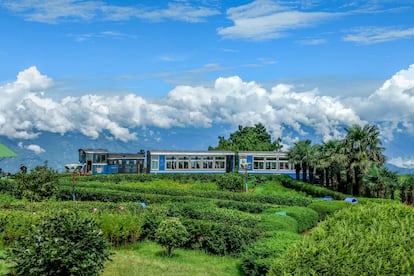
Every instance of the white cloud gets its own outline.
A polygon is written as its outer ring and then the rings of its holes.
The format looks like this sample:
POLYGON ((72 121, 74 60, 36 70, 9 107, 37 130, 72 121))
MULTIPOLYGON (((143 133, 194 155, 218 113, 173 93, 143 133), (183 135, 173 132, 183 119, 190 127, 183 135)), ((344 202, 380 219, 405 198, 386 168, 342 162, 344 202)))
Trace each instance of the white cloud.
POLYGON ((36 153, 37 154, 39 154, 45 152, 45 150, 41 147, 38 145, 31 144, 27 146, 26 145, 26 149, 30 150, 36 153))
POLYGON ((414 38, 414 27, 405 29, 388 27, 387 28, 379 27, 365 27, 363 28, 359 28, 353 31, 353 33, 346 35, 342 40, 350 42, 355 42, 361 44, 372 44, 385 42, 395 40, 407 38, 414 38))
POLYGON ((39 145, 31 144, 27 146, 24 145, 23 142, 19 142, 18 145, 20 148, 29 150, 35 152, 37 154, 44 153, 45 151, 45 149, 44 149, 40 146, 39 145))
POLYGON ((323 12, 303 12, 295 10, 279 5, 277 2, 269 0, 257 0, 253 2, 239 7, 231 8, 227 11, 228 18, 233 21, 233 25, 229 27, 222 27, 217 30, 219 35, 229 38, 240 38, 258 40, 274 39, 283 36, 287 30, 308 27, 319 23, 324 20, 330 19, 338 16, 338 14, 323 12))
POLYGON ((114 5, 101 1, 56 0, 52 1, 44 0, 33 1, 29 0, 5 0, 0 5, 8 9, 13 12, 20 14, 28 20, 33 21, 47 23, 58 23, 62 21, 80 21, 101 20, 122 21, 137 18, 146 20, 157 21, 168 19, 189 22, 200 22, 205 20, 205 18, 219 13, 217 10, 206 7, 194 6, 181 1, 170 3, 164 9, 139 6, 114 5))
POLYGON ((398 157, 397 158, 393 158, 388 161, 387 163, 388 163, 401 168, 412 169, 414 169, 414 159, 410 159, 398 157))
POLYGON ((349 100, 356 112, 367 120, 373 122, 377 122, 381 124, 384 137, 391 140, 395 132, 403 131, 414 132, 414 108, 414 64, 407 69, 401 70, 398 72, 388 80, 384 82, 382 86, 373 93, 366 99, 356 98, 349 100))
POLYGON ((87 136, 95 139, 104 134, 109 139, 128 141, 138 139, 139 135, 131 130, 138 127, 153 126, 162 128, 181 127, 209 127, 214 124, 253 125, 262 122, 275 137, 282 137, 288 140, 295 137, 287 137, 288 131, 293 130, 300 134, 314 133, 326 140, 340 137, 344 126, 369 122, 378 124, 381 128, 383 137, 391 140, 395 132, 414 131, 414 64, 407 69, 399 71, 368 97, 342 99, 321 94, 318 88, 301 91, 294 86, 286 84, 277 84, 268 90, 255 81, 246 82, 237 76, 217 79, 211 86, 198 86, 180 85, 171 90, 165 98, 154 100, 145 99, 135 94, 120 96, 105 96, 88 94, 78 97, 67 97, 57 100, 47 97, 48 92, 53 89, 53 81, 38 71, 36 67, 31 67, 19 73, 16 81, 0 87, 0 97, 5 100, 0 102, 0 134, 10 138, 27 139, 35 138, 43 131, 64 134, 69 132, 78 131, 87 136))

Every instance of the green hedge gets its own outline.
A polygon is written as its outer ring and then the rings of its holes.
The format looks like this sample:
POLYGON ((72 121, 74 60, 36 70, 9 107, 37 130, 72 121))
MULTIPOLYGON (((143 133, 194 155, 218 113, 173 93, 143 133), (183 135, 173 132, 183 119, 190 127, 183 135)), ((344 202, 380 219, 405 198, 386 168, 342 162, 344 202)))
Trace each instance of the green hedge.
MULTIPOLYGON (((213 191, 189 190, 169 188, 143 187, 138 186, 134 187, 112 184, 103 184, 95 183, 91 185, 83 183, 77 184, 75 189, 78 200, 95 201, 106 201, 111 202, 124 201, 134 201, 163 202, 163 198, 168 200, 172 195, 176 198, 188 196, 202 198, 229 200, 245 202, 250 202, 266 204, 288 205, 295 206, 308 206, 313 200, 309 198, 278 195, 258 195, 242 193, 218 191, 213 191)), ((61 184, 58 198, 65 200, 72 200, 72 186, 68 184, 61 184)))
POLYGON ((414 275, 414 208, 400 204, 368 204, 364 205, 356 204, 337 212, 306 236, 273 264, 269 275, 414 275))
POLYGON ((214 204, 208 203, 190 202, 192 203, 172 203, 164 205, 168 208, 168 216, 173 217, 180 217, 190 219, 203 220, 207 220, 222 223, 233 225, 238 225, 244 227, 254 228, 260 222, 260 218, 254 215, 236 210, 229 209, 217 208, 214 204))
POLYGON ((303 192, 311 196, 316 197, 322 197, 329 196, 337 200, 341 200, 345 199, 345 195, 341 193, 333 191, 329 189, 311 184, 295 180, 288 176, 280 176, 279 180, 282 185, 287 188, 293 189, 297 191, 303 192))
POLYGON ((29 230, 31 225, 36 223, 40 218, 40 214, 35 212, 19 211, 14 210, 12 211, 0 211, 0 237, 2 243, 8 245, 17 240, 22 236, 26 234, 29 230))
POLYGON ((196 220, 184 219, 182 221, 189 234, 189 240, 184 247, 201 250, 207 253, 219 255, 237 255, 244 251, 247 247, 260 237, 260 232, 253 228, 249 228, 241 226, 202 220, 196 220))
POLYGON ((307 207, 293 206, 283 206, 273 209, 275 213, 286 213, 287 216, 294 218, 297 222, 298 228, 298 232, 301 233, 306 230, 312 228, 317 225, 318 221, 318 213, 312 209, 307 207))
POLYGON ((260 239, 250 246, 248 248, 241 256, 241 264, 240 269, 243 275, 253 276, 260 275, 266 275, 275 259, 280 256, 284 253, 295 243, 301 239, 300 235, 290 232, 281 231, 277 231, 272 234, 272 236, 264 239, 260 239))
POLYGON ((314 210, 318 213, 319 221, 325 220, 327 217, 338 211, 351 205, 350 203, 343 201, 331 201, 319 200, 311 203, 308 207, 314 210))

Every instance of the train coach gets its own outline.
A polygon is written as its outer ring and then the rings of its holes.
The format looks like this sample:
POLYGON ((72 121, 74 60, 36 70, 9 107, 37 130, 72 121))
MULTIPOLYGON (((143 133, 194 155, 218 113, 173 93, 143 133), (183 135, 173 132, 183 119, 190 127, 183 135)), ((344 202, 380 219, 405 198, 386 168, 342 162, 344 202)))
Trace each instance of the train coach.
POLYGON ((147 166, 149 173, 226 173, 233 172, 235 167, 235 153, 231 151, 147 151, 147 166))
POLYGON ((259 174, 285 174, 295 178, 295 171, 294 166, 288 159, 287 152, 275 151, 239 151, 238 154, 238 173, 259 174))
POLYGON ((136 174, 147 173, 156 174, 181 173, 185 174, 190 173, 228 173, 235 172, 253 174, 286 174, 292 177, 295 177, 294 165, 289 162, 286 152, 248 151, 239 151, 237 154, 232 151, 170 151, 150 150, 146 152, 142 150, 136 153, 112 153, 104 149, 79 149, 79 163, 75 166, 81 174, 85 175, 108 174, 136 174))
POLYGON ((112 153, 107 150, 103 149, 79 149, 79 172, 84 175, 109 174, 117 174, 121 173, 132 174, 145 173, 145 151, 140 151, 136 153, 112 153))

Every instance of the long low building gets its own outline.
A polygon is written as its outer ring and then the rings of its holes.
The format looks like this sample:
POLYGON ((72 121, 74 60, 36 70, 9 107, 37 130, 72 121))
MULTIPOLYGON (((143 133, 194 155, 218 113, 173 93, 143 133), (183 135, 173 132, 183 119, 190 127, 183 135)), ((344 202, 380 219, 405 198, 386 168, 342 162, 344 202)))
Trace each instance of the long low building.
POLYGON ((147 167, 150 173, 220 173, 233 172, 235 165, 235 153, 231 151, 148 151, 147 156, 147 167))
POLYGON ((288 157, 286 152, 268 151, 242 151, 238 152, 239 164, 238 168, 240 173, 244 172, 254 174, 287 174, 294 177, 295 173, 294 166, 289 162, 288 157))

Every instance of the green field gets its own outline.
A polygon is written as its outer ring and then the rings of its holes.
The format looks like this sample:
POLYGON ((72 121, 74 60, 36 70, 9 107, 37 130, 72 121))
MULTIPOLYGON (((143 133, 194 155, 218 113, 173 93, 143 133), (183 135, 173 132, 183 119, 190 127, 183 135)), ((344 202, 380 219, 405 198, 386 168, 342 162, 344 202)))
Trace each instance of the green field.
MULTIPOLYGON (((376 235, 379 243, 384 243, 383 237, 369 231, 369 217, 360 215, 373 209, 384 217, 375 224, 386 236, 391 225, 404 227, 414 219, 414 208, 402 210, 395 218, 390 211, 400 207, 388 207, 384 216, 381 206, 403 206, 397 201, 360 198, 359 209, 352 213, 353 220, 345 220, 342 213, 355 206, 342 200, 346 196, 323 188, 277 177, 249 178, 249 194, 242 189, 234 192, 220 190, 217 181, 223 181, 215 176, 178 176, 171 177, 119 176, 77 177, 74 187, 70 176, 61 176, 59 180, 59 193, 55 199, 37 202, 13 198, 4 187, 0 205, 1 236, 0 259, 0 275, 6 275, 10 270, 5 258, 7 251, 19 237, 25 235, 29 226, 42 219, 42 215, 60 210, 70 210, 94 219, 102 229, 105 239, 111 244, 112 260, 105 263, 105 268, 102 275, 263 275, 273 268, 272 273, 285 272, 292 268, 279 264, 287 256, 299 264, 300 260, 294 258, 298 245, 305 243, 316 247, 310 240, 315 237, 330 241, 325 247, 333 246, 335 241, 341 242, 341 238, 334 235, 342 231, 330 232, 330 225, 344 229, 352 228, 352 223, 359 232, 366 230, 366 238, 372 240, 368 247, 377 261, 384 257, 384 270, 390 275, 390 266, 398 265, 398 258, 389 263, 385 261, 389 254, 394 254, 393 250, 384 250, 372 235, 376 235), (189 232, 188 242, 174 251, 172 257, 165 256, 163 247, 156 243, 154 236, 159 223, 170 217, 178 218, 189 232), (324 194, 338 198, 332 202, 316 199, 324 194), (375 252, 377 247, 388 255, 375 252), (282 185, 283 181, 292 181, 292 183, 282 185), (323 229, 322 235, 318 228, 323 229)), ((408 229, 399 233, 398 239, 405 240, 409 244, 414 238, 413 230, 408 229)), ((401 265, 406 268, 400 272, 411 272, 414 260, 407 258, 401 265)), ((344 253, 352 259, 362 258, 349 252, 366 252, 365 248, 360 250, 356 248, 344 253)), ((401 244, 398 254, 414 253, 401 244)), ((316 256, 303 256, 301 258, 316 258, 314 266, 321 266, 316 256)), ((2 182, 5 188, 13 184, 2 182)), ((303 271, 315 272, 305 267, 303 271)), ((339 262, 331 267, 342 266, 339 262)))

